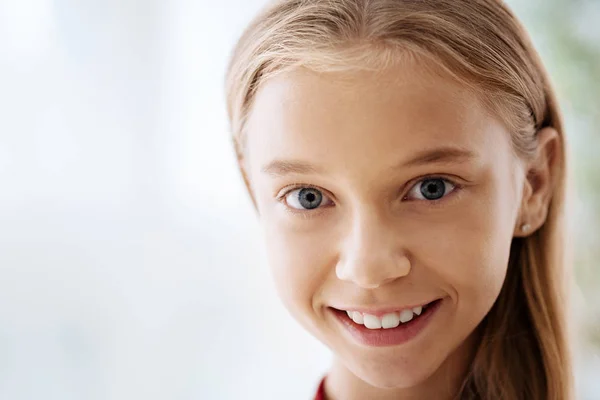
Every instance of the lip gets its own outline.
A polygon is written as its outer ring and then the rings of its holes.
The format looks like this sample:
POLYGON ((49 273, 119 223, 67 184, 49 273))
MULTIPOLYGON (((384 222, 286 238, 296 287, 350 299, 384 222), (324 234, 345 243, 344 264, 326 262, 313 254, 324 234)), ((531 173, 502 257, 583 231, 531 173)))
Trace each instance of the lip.
MULTIPOLYGON (((395 328, 387 329, 369 329, 362 325, 354 323, 347 315, 346 311, 330 308, 329 310, 344 329, 358 344, 371 347, 382 347, 399 345, 407 342, 413 339, 421 333, 429 324, 443 303, 444 299, 439 299, 430 303, 421 315, 406 323, 402 324, 395 328)), ((382 311, 392 310, 398 310, 398 307, 393 309, 385 309, 382 311)), ((370 314, 373 310, 364 311, 370 314)), ((381 313, 382 309, 378 309, 377 312, 381 313)), ((353 308, 352 311, 360 311, 353 308)))

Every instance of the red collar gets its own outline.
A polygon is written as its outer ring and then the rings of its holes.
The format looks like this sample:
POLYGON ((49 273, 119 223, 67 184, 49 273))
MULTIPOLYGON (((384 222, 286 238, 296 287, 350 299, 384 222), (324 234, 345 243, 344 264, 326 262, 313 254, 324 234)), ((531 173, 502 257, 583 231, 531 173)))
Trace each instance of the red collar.
POLYGON ((314 398, 314 400, 326 400, 325 394, 324 387, 325 378, 323 378, 320 383, 316 394, 314 398))

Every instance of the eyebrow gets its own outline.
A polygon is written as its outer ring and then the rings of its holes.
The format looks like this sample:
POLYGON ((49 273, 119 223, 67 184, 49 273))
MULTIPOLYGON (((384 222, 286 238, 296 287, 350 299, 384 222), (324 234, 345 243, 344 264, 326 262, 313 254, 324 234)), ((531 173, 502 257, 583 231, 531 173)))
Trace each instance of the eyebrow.
MULTIPOLYGON (((420 151, 415 154, 408 160, 403 160, 399 163, 391 168, 392 170, 404 167, 413 167, 428 164, 439 164, 462 163, 469 161, 476 158, 476 154, 469 150, 453 146, 445 146, 432 149, 420 151)), ((274 176, 283 176, 293 174, 301 174, 305 175, 312 174, 323 174, 324 170, 322 168, 303 161, 295 160, 283 160, 275 159, 262 168, 262 172, 274 176)))
POLYGON ((415 166, 433 163, 461 163, 469 161, 476 158, 476 154, 470 150, 454 146, 445 146, 427 150, 425 150, 417 153, 407 161, 403 161, 395 167, 402 167, 415 166))
POLYGON ((270 175, 277 176, 283 176, 291 174, 302 174, 306 175, 311 174, 319 174, 323 172, 322 169, 312 165, 312 164, 301 161, 293 160, 274 160, 262 168, 262 172, 270 175))

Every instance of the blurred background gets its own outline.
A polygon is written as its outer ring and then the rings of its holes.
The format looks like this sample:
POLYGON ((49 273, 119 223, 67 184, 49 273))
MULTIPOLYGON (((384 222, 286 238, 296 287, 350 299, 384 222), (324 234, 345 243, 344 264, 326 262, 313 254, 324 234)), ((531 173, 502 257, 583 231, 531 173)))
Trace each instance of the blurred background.
MULTIPOLYGON (((271 282, 254 212, 236 169, 225 112, 223 78, 229 52, 247 22, 265 4, 265 0, 102 0, 0 0, 0 399, 309 399, 331 360, 327 350, 303 331, 280 305, 271 282)), ((577 287, 573 312, 580 326, 577 353, 578 399, 600 400, 600 171, 600 0, 516 0, 508 1, 528 27, 557 87, 567 123, 574 187, 571 210, 577 287)))

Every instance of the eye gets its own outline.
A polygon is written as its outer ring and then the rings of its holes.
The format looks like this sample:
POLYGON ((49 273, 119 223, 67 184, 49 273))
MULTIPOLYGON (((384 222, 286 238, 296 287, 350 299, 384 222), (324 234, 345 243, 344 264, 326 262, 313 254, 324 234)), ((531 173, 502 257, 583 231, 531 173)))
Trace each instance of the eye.
POLYGON ((412 187, 407 197, 411 199, 434 201, 440 199, 454 191, 456 187, 456 185, 446 179, 438 178, 428 178, 420 181, 412 187))
POLYGON ((319 190, 315 188, 306 187, 292 190, 288 192, 284 195, 285 203, 290 207, 297 210, 312 210, 317 208, 328 201, 328 198, 319 190))

